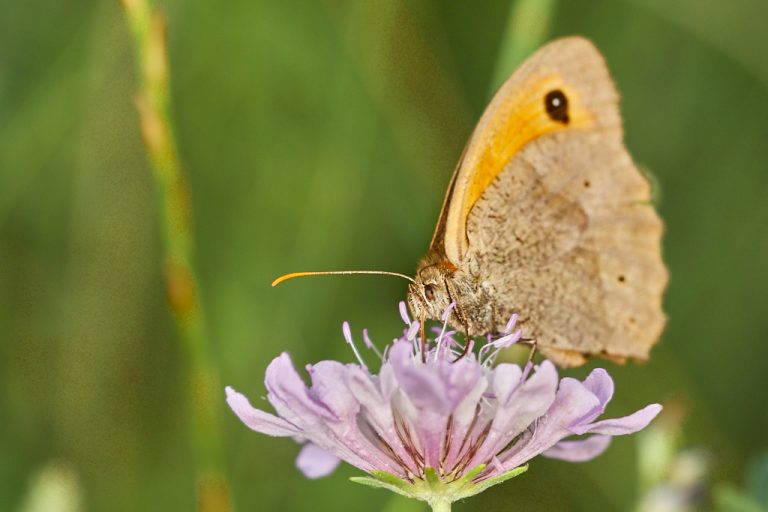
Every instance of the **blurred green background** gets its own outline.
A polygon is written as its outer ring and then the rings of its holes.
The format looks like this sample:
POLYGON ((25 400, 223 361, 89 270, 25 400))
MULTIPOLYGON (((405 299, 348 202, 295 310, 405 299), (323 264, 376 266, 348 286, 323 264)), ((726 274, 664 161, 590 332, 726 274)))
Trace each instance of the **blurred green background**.
MULTIPOLYGON (((370 327, 374 340, 387 341, 401 328, 395 305, 406 293, 402 280, 374 277, 315 279, 269 288, 270 280, 283 272, 312 269, 383 269, 410 273, 427 246, 449 176, 471 130, 489 98, 510 19, 510 2, 362 1, 327 0, 315 2, 171 0, 160 5, 168 20, 174 119, 193 198, 197 266, 210 339, 223 382, 259 399, 265 366, 278 352, 289 350, 298 365, 327 358, 353 360, 339 329, 345 319, 355 328, 370 327)), ((133 103, 137 82, 131 37, 117 1, 0 0, 0 510, 18 510, 35 474, 52 460, 68 466, 81 487, 84 511, 192 510, 195 502, 186 366, 165 301, 155 194, 133 103)), ((667 224, 665 249, 672 276, 667 297, 668 329, 647 365, 607 366, 617 381, 617 398, 608 412, 624 414, 650 402, 675 400, 686 405, 685 440, 708 448, 716 464, 712 480, 742 483, 745 464, 768 443, 768 46, 766 0, 565 0, 554 3, 547 38, 572 34, 588 36, 603 50, 622 95, 628 147, 639 164, 653 171, 661 186, 660 210, 667 224)), ((307 481, 293 468, 297 445, 253 434, 222 407, 226 467, 238 511, 407 510, 404 503, 346 480, 358 472, 346 466, 326 480, 307 481)), ((525 475, 456 507, 460 510, 629 510, 638 499, 637 448, 633 439, 620 438, 602 458, 581 466, 537 459, 525 475)))

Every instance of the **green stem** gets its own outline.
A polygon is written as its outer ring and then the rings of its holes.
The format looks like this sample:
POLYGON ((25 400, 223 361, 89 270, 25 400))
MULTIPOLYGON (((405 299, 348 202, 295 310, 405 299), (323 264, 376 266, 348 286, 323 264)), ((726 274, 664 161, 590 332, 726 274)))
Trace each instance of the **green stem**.
POLYGON ((542 44, 549 34, 550 30, 551 19, 555 8, 556 0, 515 0, 511 7, 505 33, 503 37, 492 82, 492 93, 496 90, 503 82, 520 64, 527 57, 542 44))
POLYGON ((438 501, 429 502, 433 512, 451 512, 451 501, 440 500, 438 501))
POLYGON ((180 160, 170 114, 170 83, 164 18, 153 6, 150 0, 121 0, 133 35, 140 82, 136 103, 140 118, 141 135, 151 163, 158 202, 158 210, 163 250, 165 282, 169 305, 177 328, 179 342, 187 361, 197 475, 198 510, 205 512, 226 512, 232 510, 227 484, 223 472, 220 428, 218 422, 221 391, 217 368, 212 358, 205 331, 205 325, 193 263, 193 233, 191 223, 190 197, 185 175, 180 160))

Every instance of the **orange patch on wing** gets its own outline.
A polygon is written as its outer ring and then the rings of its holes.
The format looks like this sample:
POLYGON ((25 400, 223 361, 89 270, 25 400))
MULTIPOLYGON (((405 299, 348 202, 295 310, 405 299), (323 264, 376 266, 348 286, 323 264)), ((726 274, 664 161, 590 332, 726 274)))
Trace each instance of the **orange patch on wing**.
POLYGON ((494 179, 498 176, 515 154, 519 152, 525 144, 543 135, 566 129, 589 127, 593 121, 593 117, 580 102, 577 93, 565 84, 559 75, 540 77, 533 77, 521 88, 518 94, 507 99, 479 135, 477 142, 484 149, 474 160, 465 163, 474 167, 470 170, 467 182, 463 184, 466 188, 463 194, 460 213, 462 219, 466 219, 471 209, 494 179), (567 98, 569 122, 564 123, 551 119, 545 110, 544 99, 547 93, 554 90, 561 90, 567 98))

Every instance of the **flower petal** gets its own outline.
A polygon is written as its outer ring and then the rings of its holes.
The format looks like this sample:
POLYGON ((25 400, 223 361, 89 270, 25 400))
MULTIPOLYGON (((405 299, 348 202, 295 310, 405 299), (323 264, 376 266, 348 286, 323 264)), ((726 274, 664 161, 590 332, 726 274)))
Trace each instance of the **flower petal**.
MULTIPOLYGON (((399 386, 416 406, 447 408, 444 392, 440 385, 440 379, 433 373, 426 371, 414 371, 415 364, 410 343, 400 341, 394 344, 389 352, 389 361, 393 370, 399 386)), ((427 369, 422 366, 422 370, 427 369)))
POLYGON ((280 416, 300 427, 312 424, 319 419, 331 420, 336 419, 335 415, 323 405, 311 399, 306 385, 296 371, 288 354, 284 353, 272 360, 266 371, 265 384, 268 390, 268 399, 280 416))
POLYGON ((610 401, 614 392, 614 383, 607 371, 601 368, 598 368, 593 370, 583 382, 584 386, 592 392, 598 399, 603 409, 610 401))
POLYGON ((418 470, 399 437, 396 430, 389 397, 385 397, 381 392, 379 385, 381 380, 372 376, 360 367, 355 366, 350 368, 349 377, 349 390, 359 403, 362 411, 357 422, 364 435, 366 434, 364 427, 366 422, 379 438, 375 440, 374 444, 381 445, 385 442, 394 452, 395 456, 399 458, 400 464, 408 467, 415 474, 418 470))
POLYGON ((339 465, 340 459, 333 454, 308 441, 302 448, 296 460, 296 466, 307 478, 314 479, 330 475, 339 465))
POLYGON ((493 390, 498 401, 503 404, 507 403, 512 393, 519 383, 522 375, 522 370, 518 365, 512 364, 499 364, 493 371, 492 377, 493 379, 493 390))
MULTIPOLYGON (((556 392, 558 385, 558 377, 556 367, 549 361, 544 361, 538 367, 533 375, 526 381, 521 381, 507 397, 505 401, 498 399, 497 410, 491 428, 485 441, 470 462, 469 467, 485 462, 492 456, 497 454, 517 436, 532 424, 535 420, 554 407, 553 403, 556 399, 556 392)), ((505 470, 512 469, 505 465, 505 470)))
POLYGON ((347 418, 356 415, 359 410, 359 405, 357 401, 349 392, 348 381, 349 367, 335 361, 321 361, 312 367, 311 377, 312 381, 311 396, 327 407, 336 417, 347 418))
MULTIPOLYGON (((296 426, 300 431, 302 436, 351 464, 367 471, 379 467, 391 472, 397 472, 397 467, 393 467, 387 459, 361 434, 354 417, 338 417, 324 404, 312 395, 294 368, 288 355, 283 354, 274 360, 267 369, 265 382, 269 391, 268 398, 280 416, 296 426)), ((346 387, 343 381, 339 386, 346 387)))
POLYGON ((417 364, 413 360, 412 350, 410 344, 406 342, 396 342, 390 351, 389 360, 400 387, 412 403, 418 408, 422 407, 447 412, 448 406, 446 393, 438 376, 433 372, 427 371, 426 365, 417 364))
POLYGON ((410 344, 399 342, 394 345, 390 353, 390 362, 398 381, 399 386, 416 407, 425 409, 443 414, 447 414, 457 407, 476 386, 482 375, 482 368, 477 362, 469 358, 453 363, 445 360, 430 360, 425 363, 414 360, 410 344))
POLYGON ((533 434, 515 445, 506 456, 500 457, 506 469, 510 469, 521 465, 542 452, 547 450, 574 432, 570 427, 574 422, 599 405, 599 399, 578 380, 571 378, 562 379, 554 401, 545 415, 540 418, 533 434))
POLYGON ((620 418, 604 420, 589 424, 570 428, 576 434, 592 433, 613 436, 631 434, 636 432, 646 427, 659 413, 662 409, 661 404, 652 404, 630 415, 620 418))
POLYGON ((584 415, 573 422, 574 426, 584 425, 592 422, 604 413, 607 405, 612 397, 614 389, 614 383, 610 376, 604 369, 599 368, 592 371, 583 382, 583 386, 594 395, 598 402, 591 410, 587 411, 584 415))
POLYGON ((281 418, 255 408, 252 406, 247 398, 230 387, 226 387, 226 394, 227 403, 233 411, 244 424, 253 430, 267 435, 280 437, 297 435, 300 431, 295 426, 281 418))
POLYGON ((611 436, 595 435, 586 439, 569 441, 561 441, 541 454, 545 457, 562 460, 570 462, 582 462, 590 460, 596 457, 605 451, 608 447, 611 440, 611 436))

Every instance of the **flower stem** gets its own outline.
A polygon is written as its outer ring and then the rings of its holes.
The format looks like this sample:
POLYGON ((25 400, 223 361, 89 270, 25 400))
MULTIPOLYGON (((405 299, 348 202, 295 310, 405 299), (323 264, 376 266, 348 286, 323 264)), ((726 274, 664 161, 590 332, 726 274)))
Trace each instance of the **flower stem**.
POLYGON ((451 512, 451 502, 444 500, 438 500, 429 503, 431 507, 433 512, 451 512))
POLYGON ((165 19, 153 6, 151 0, 121 0, 133 37, 140 84, 136 99, 142 138, 151 163, 158 202, 158 211, 163 249, 165 283, 169 305, 178 331, 178 339, 187 361, 189 376, 188 388, 192 409, 192 424, 196 463, 198 510, 202 512, 227 512, 232 510, 227 483, 223 473, 218 414, 220 389, 217 369, 212 359, 207 341, 197 282, 192 262, 193 239, 190 200, 186 179, 179 158, 170 112, 170 78, 167 55, 165 19))

